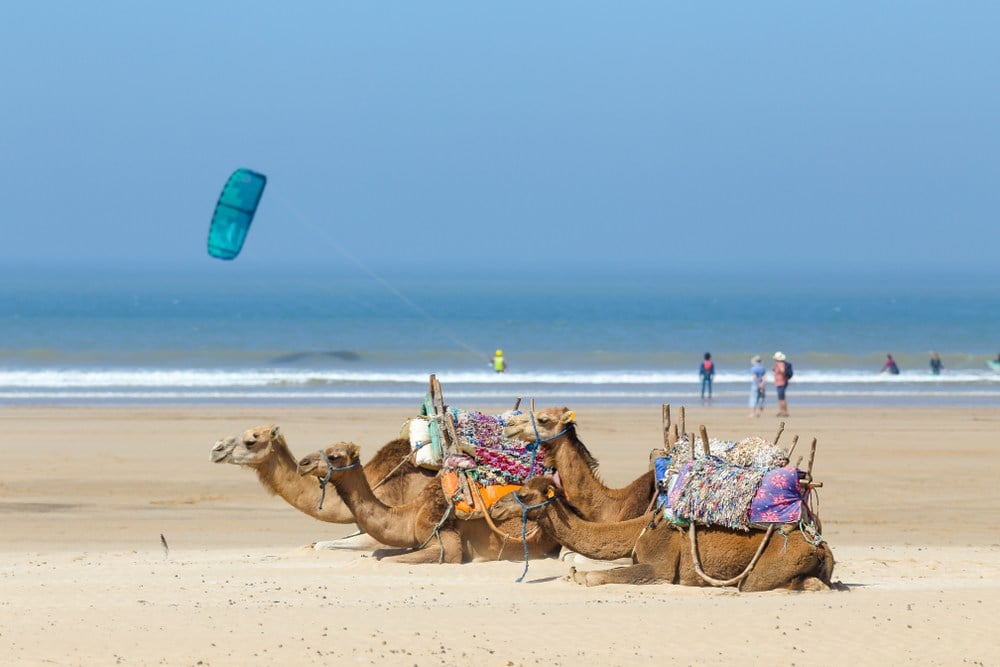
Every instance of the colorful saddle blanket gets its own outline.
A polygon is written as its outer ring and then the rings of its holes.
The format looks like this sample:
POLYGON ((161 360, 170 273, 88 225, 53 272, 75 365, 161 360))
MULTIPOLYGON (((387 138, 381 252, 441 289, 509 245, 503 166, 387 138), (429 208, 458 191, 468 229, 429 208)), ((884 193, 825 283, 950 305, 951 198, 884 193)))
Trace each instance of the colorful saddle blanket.
POLYGON ((798 470, 793 466, 779 468, 747 467, 735 465, 709 455, 686 462, 675 475, 670 475, 669 462, 655 465, 661 505, 667 517, 678 522, 695 522, 707 525, 717 525, 740 530, 749 530, 754 523, 795 523, 802 517, 802 504, 805 499, 798 483, 798 470))
POLYGON ((464 468, 481 486, 521 484, 530 477, 552 473, 544 466, 545 451, 542 445, 535 452, 523 441, 504 438, 503 431, 508 419, 520 412, 510 412, 499 415, 490 415, 479 412, 449 408, 462 453, 468 455, 472 460, 450 457, 445 462, 445 468, 464 468))
POLYGON ((520 412, 510 412, 499 415, 490 415, 479 412, 449 408, 448 413, 454 425, 460 451, 446 457, 442 466, 441 479, 446 495, 453 500, 458 511, 466 514, 487 509, 499 498, 519 488, 523 482, 533 476, 553 474, 554 470, 543 466, 545 453, 543 445, 533 451, 526 442, 504 438, 503 431, 509 418, 520 412))

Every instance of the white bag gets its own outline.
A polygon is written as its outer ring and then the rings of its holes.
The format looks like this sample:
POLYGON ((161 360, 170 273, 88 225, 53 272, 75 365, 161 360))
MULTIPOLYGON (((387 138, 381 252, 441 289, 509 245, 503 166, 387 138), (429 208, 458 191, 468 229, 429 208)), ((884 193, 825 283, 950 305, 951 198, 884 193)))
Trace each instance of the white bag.
POLYGON ((409 421, 409 436, 411 451, 415 452, 414 459, 416 464, 422 467, 434 469, 441 469, 441 451, 436 452, 432 442, 429 420, 421 418, 414 418, 409 421))

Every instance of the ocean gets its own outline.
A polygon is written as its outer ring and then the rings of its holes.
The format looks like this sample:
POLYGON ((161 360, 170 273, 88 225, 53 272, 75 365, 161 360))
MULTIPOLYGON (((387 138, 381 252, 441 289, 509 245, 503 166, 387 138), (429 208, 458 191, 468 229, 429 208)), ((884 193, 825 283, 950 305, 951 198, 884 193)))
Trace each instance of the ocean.
MULTIPOLYGON (((985 363, 999 352, 1000 292, 983 276, 922 277, 918 275, 762 276, 751 270, 691 272, 576 269, 553 271, 540 267, 499 270, 396 268, 374 270, 344 261, 333 267, 264 266, 211 260, 181 269, 6 269, 0 276, 0 405, 360 405, 419 406, 431 373, 440 378, 448 403, 468 408, 511 405, 517 397, 544 405, 700 405, 698 367, 704 352, 711 352, 717 368, 712 404, 726 406, 748 405, 750 355, 760 354, 769 368, 773 352, 783 350, 796 371, 788 391, 789 407, 832 405, 997 405, 1000 401, 1000 375, 985 363), (494 374, 489 361, 497 347, 504 349, 509 372, 494 374), (902 370, 897 377, 878 373, 887 353, 893 354, 902 370), (946 367, 941 376, 929 373, 929 352, 939 351, 946 367)), ((776 406, 773 385, 768 392, 768 410, 776 406)))

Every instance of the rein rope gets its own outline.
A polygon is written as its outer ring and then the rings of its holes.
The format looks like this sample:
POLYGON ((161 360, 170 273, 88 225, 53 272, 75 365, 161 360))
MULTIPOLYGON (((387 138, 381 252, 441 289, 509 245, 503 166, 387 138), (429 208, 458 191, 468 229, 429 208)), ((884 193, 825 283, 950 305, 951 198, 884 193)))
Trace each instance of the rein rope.
POLYGON ((523 542, 526 537, 534 535, 539 529, 537 525, 533 527, 530 531, 520 539, 512 536, 499 528, 493 520, 488 509, 485 508, 485 502, 480 491, 479 486, 473 481, 469 485, 474 495, 478 507, 484 508, 482 511, 483 516, 491 530, 503 540, 500 551, 497 557, 497 561, 501 560, 503 549, 508 541, 518 541, 523 542))
POLYGON ((440 529, 452 512, 454 508, 454 502, 449 497, 447 507, 444 514, 434 528, 431 534, 419 545, 412 551, 418 551, 424 548, 430 542, 432 538, 437 537, 439 544, 439 564, 444 562, 445 551, 443 541, 440 535, 440 529))
MULTIPOLYGON (((658 507, 657 511, 653 513, 650 519, 643 527, 636 539, 630 554, 631 558, 635 559, 637 550, 638 544, 641 539, 650 528, 655 528, 658 522, 658 517, 660 514, 658 507)), ((647 508, 646 514, 651 510, 647 508)), ((650 506, 652 506, 651 502, 650 506)))
POLYGON ((330 480, 333 472, 347 470, 358 466, 360 462, 356 461, 346 466, 334 467, 332 463, 327 455, 325 450, 320 450, 319 452, 323 460, 327 464, 328 470, 325 476, 319 480, 319 484, 321 491, 321 497, 319 502, 318 509, 322 509, 325 499, 326 487, 330 480))
POLYGON ((530 510, 541 508, 546 506, 552 502, 552 498, 548 498, 544 502, 533 505, 525 505, 518 494, 514 492, 514 496, 517 501, 522 507, 522 515, 521 519, 522 523, 521 539, 523 543, 525 563, 521 576, 516 579, 516 583, 521 583, 524 579, 527 573, 529 565, 529 550, 527 542, 527 525, 528 519, 527 515, 530 510))
POLYGON ((397 465, 390 471, 378 482, 372 486, 372 490, 377 489, 390 478, 392 477, 394 473, 408 461, 412 458, 413 454, 412 452, 403 457, 397 465))

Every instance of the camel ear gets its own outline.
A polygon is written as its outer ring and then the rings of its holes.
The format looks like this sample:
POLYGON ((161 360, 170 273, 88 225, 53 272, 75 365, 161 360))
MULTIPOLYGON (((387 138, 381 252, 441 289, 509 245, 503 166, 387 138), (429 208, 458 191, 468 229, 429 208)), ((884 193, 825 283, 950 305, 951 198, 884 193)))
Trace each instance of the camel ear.
POLYGON ((560 420, 562 424, 568 425, 575 422, 575 411, 568 410, 564 408, 564 412, 560 420))
POLYGON ((348 447, 348 453, 352 461, 360 459, 360 447, 356 444, 350 443, 348 447))
POLYGON ((271 429, 270 434, 270 438, 273 439, 277 438, 280 434, 280 430, 278 426, 274 425, 271 429))

